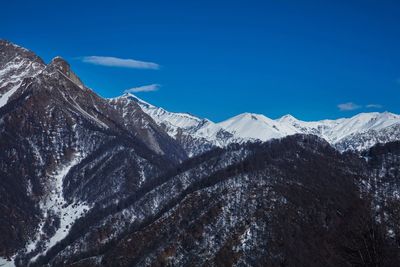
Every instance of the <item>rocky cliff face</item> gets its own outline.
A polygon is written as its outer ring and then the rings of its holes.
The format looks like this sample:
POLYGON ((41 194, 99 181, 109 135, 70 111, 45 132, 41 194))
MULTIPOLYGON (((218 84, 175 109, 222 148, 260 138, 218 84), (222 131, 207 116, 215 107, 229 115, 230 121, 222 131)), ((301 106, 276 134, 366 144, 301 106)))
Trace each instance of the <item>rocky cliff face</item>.
POLYGON ((201 143, 201 137, 214 135, 220 141, 233 138, 217 127, 212 131, 199 121, 185 127, 197 135, 185 143, 183 138, 191 138, 186 132, 180 132, 180 116, 176 117, 175 124, 162 125, 139 104, 126 97, 107 100, 100 97, 84 85, 65 60, 57 57, 47 65, 31 52, 3 40, 0 44, 0 85, 2 105, 0 109, 0 241, 0 264, 23 266, 331 266, 396 266, 400 260, 399 239, 400 193, 400 146, 398 141, 377 145, 361 153, 341 153, 323 139, 314 135, 298 134, 265 142, 234 142, 215 148, 217 144, 201 143))

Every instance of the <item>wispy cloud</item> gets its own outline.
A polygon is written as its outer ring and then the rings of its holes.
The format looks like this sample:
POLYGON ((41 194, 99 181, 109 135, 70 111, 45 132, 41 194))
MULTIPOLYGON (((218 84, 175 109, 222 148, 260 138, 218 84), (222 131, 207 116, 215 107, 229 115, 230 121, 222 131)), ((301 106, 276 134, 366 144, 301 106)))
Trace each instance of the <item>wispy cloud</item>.
POLYGON ((374 108, 378 109, 383 108, 383 106, 379 104, 369 104, 365 106, 368 108, 374 108))
POLYGON ((128 93, 132 93, 143 92, 147 92, 158 91, 160 89, 161 85, 157 84, 151 84, 149 85, 141 86, 128 89, 123 92, 128 93))
POLYGON ((348 111, 355 110, 361 108, 361 106, 356 104, 352 102, 346 102, 348 103, 343 103, 336 106, 338 107, 340 111, 348 111))
POLYGON ((384 107, 380 104, 370 104, 363 106, 365 105, 360 105, 356 104, 353 102, 346 102, 348 103, 344 103, 337 105, 337 106, 340 111, 349 111, 356 110, 362 108, 364 108, 379 109, 384 107))
POLYGON ((156 63, 136 60, 134 59, 125 59, 113 57, 101 56, 86 56, 82 58, 82 62, 98 65, 113 67, 133 68, 140 69, 159 69, 160 65, 156 63))

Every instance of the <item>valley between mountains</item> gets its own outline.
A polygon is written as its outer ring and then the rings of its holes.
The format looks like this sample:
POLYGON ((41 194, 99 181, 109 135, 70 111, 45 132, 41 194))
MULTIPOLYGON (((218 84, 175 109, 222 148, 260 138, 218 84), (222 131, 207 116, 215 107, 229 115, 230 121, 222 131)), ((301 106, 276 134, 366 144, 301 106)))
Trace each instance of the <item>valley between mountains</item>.
POLYGON ((319 266, 399 266, 400 256, 400 116, 389 112, 377 113, 362 113, 350 118, 309 122, 296 119, 290 114, 274 120, 260 114, 244 113, 219 123, 185 113, 174 113, 146 102, 130 93, 106 100, 87 88, 63 58, 57 57, 47 64, 33 52, 5 40, 0 40, 0 266, 319 266))

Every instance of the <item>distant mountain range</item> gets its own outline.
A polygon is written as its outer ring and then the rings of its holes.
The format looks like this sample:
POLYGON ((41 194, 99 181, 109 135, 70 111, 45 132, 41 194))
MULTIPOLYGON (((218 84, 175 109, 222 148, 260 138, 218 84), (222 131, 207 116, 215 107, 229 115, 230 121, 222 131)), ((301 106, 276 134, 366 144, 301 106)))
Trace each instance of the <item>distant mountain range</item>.
POLYGON ((136 102, 142 109, 146 113, 173 138, 179 141, 186 149, 189 155, 200 154, 212 146, 223 147, 232 143, 244 143, 250 141, 265 141, 284 137, 296 134, 311 134, 319 136, 341 151, 352 150, 362 151, 369 148, 378 143, 384 143, 400 139, 400 115, 387 112, 379 113, 361 113, 353 117, 333 120, 309 121, 301 121, 290 115, 286 115, 278 119, 274 120, 260 114, 244 113, 219 123, 215 123, 207 119, 203 119, 184 113, 174 113, 152 105, 131 94, 124 95, 110 100, 112 104, 119 99, 136 102), (199 144, 205 148, 199 150, 199 144))
POLYGON ((400 151, 399 116, 391 113, 365 113, 346 119, 305 122, 288 115, 276 120, 261 115, 245 113, 219 123, 182 113, 173 113, 152 105, 130 94, 111 99, 104 99, 85 86, 63 58, 57 57, 47 64, 32 52, 5 40, 0 40, 0 266, 278 266, 397 266, 400 261, 400 151))

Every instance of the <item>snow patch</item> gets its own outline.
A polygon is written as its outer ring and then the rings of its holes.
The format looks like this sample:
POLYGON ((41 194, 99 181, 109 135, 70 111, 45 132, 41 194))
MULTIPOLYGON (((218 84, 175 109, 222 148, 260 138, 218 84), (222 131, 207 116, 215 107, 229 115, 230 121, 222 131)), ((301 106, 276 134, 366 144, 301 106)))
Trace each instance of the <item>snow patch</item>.
POLYGON ((0 108, 6 105, 10 97, 16 92, 20 85, 21 84, 18 84, 14 86, 4 94, 0 97, 0 108))
POLYGON ((65 238, 71 227, 77 219, 83 216, 91 207, 85 203, 75 201, 69 204, 63 195, 63 181, 73 166, 77 165, 80 161, 82 157, 79 155, 75 155, 75 158, 68 164, 62 166, 50 177, 51 185, 50 183, 49 193, 45 198, 40 205, 44 213, 44 220, 39 224, 40 228, 34 240, 33 240, 26 246, 28 253, 34 251, 41 240, 43 235, 45 236, 44 230, 46 218, 56 215, 60 220, 60 226, 52 237, 46 242, 44 249, 30 261, 33 261, 40 255, 45 253, 58 242, 65 238))
POLYGON ((15 267, 14 260, 12 259, 10 260, 0 257, 0 266, 3 267, 15 267))

